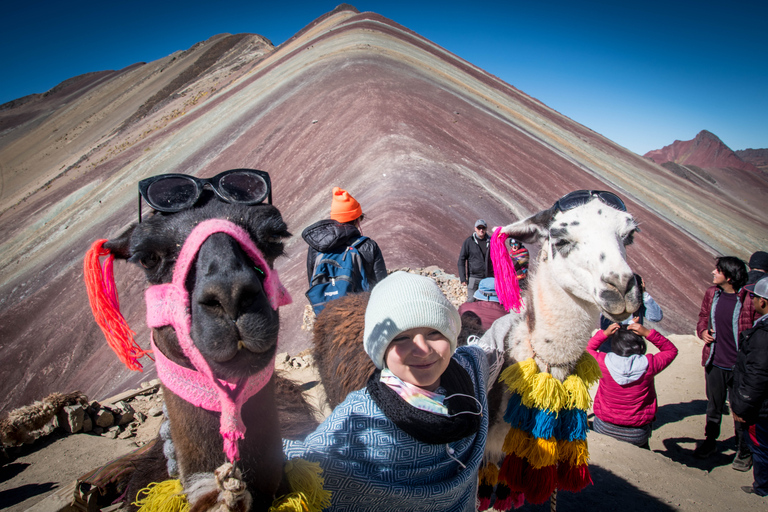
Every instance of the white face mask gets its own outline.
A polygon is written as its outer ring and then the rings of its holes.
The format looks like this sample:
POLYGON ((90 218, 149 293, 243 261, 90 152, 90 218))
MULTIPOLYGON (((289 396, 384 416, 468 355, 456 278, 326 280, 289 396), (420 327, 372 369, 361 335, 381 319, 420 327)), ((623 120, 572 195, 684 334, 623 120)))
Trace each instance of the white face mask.
POLYGON ((388 386, 410 405, 421 410, 442 416, 451 417, 463 414, 482 415, 482 404, 474 396, 463 394, 455 394, 447 396, 424 389, 404 381, 394 374, 387 367, 381 371, 381 376, 380 381, 388 386), (444 401, 457 396, 462 396, 470 398, 478 404, 479 412, 468 411, 464 411, 454 414, 449 414, 447 406, 444 405, 444 401))

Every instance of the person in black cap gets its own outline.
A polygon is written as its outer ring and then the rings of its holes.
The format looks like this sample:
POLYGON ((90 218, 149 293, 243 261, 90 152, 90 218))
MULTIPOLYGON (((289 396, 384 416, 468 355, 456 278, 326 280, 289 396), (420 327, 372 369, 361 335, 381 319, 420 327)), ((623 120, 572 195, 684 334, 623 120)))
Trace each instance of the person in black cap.
POLYGON ((748 284, 754 284, 762 278, 767 275, 768 269, 768 252, 762 251, 756 251, 751 256, 748 263, 749 268, 748 277, 748 284))
POLYGON ((460 253, 458 263, 458 270, 461 283, 467 285, 467 302, 471 302, 475 300, 474 294, 477 290, 481 280, 487 277, 494 277, 490 254, 490 241, 491 237, 487 234, 487 223, 482 218, 476 221, 474 226, 475 232, 464 241, 460 253))
POLYGON ((753 327, 742 332, 739 338, 739 351, 734 369, 734 383, 730 401, 731 409, 734 421, 743 424, 752 452, 754 484, 741 487, 744 492, 761 496, 768 496, 768 275, 755 283, 744 287, 759 317, 754 323, 753 327))

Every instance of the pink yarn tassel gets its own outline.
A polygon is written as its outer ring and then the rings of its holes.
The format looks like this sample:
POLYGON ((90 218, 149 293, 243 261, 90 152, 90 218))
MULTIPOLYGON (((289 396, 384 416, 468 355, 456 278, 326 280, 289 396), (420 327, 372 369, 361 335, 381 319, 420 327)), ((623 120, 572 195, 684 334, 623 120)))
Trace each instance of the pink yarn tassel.
POLYGON ((505 242, 509 236, 501 232, 501 227, 497 227, 491 239, 491 257, 495 279, 496 292, 499 299, 506 311, 513 310, 519 314, 522 304, 519 285, 517 280, 515 268, 511 257, 508 252, 505 242))

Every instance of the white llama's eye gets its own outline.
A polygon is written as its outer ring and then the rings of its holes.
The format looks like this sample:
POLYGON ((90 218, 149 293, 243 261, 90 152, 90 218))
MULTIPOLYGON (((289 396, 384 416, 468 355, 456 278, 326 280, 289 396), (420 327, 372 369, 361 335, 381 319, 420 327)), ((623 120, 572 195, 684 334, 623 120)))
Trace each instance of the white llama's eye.
POLYGON ((624 236, 622 241, 624 246, 627 246, 633 244, 634 240, 634 235, 636 231, 637 230, 633 230, 628 233, 628 234, 624 236))

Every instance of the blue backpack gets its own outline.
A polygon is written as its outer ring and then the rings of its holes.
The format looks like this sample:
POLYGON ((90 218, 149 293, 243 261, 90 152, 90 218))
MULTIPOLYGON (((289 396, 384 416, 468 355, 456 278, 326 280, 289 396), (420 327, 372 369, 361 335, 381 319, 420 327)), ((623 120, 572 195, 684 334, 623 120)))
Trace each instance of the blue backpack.
POLYGON ((338 252, 319 253, 315 258, 314 271, 309 290, 305 293, 317 316, 323 310, 327 302, 344 296, 349 293, 368 291, 369 286, 363 266, 363 262, 357 247, 369 238, 362 236, 350 246, 342 249, 338 252))

